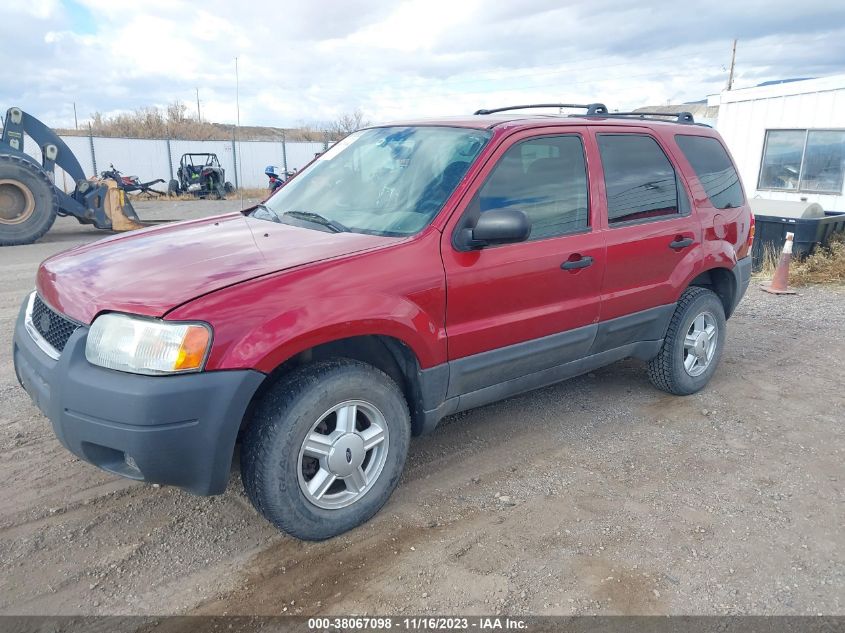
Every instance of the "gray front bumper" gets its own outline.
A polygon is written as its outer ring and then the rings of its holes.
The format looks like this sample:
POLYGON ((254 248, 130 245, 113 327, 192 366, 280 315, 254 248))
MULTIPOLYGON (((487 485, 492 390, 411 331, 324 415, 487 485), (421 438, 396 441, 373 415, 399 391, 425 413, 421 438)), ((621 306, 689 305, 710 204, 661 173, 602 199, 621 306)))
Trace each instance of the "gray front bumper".
POLYGON ((44 414, 51 420, 55 434, 63 445, 75 455, 103 469, 128 478, 182 487, 196 494, 207 495, 223 493, 227 485, 236 438, 249 403, 265 376, 254 370, 221 371, 169 376, 143 376, 114 371, 92 365, 85 359, 85 346, 88 329, 82 326, 71 336, 58 360, 54 360, 38 347, 24 327, 25 303, 16 324, 13 347, 15 371, 21 384, 44 414))

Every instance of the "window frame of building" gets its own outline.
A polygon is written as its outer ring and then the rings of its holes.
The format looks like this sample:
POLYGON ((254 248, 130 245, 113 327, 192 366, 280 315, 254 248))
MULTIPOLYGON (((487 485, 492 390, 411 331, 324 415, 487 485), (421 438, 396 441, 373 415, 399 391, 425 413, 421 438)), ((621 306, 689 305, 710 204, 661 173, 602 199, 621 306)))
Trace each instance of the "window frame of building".
POLYGON ((766 128, 764 134, 764 140, 758 172, 756 191, 769 191, 826 195, 842 195, 845 188, 845 163, 840 168, 840 189, 813 189, 804 187, 804 173, 810 134, 816 132, 824 132, 845 133, 845 128, 766 128), (798 174, 798 186, 794 188, 769 186, 763 183, 763 174, 766 156, 772 132, 803 132, 804 136, 798 174))

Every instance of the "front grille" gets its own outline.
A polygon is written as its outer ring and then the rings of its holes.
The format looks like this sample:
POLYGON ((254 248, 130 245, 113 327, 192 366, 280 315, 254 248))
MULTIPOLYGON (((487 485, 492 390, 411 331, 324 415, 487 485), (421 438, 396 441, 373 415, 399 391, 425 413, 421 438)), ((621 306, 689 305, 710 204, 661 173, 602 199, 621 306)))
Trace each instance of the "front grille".
POLYGON ((41 336, 58 352, 62 352, 68 340, 75 330, 80 326, 62 315, 54 311, 42 301, 37 293, 34 299, 31 318, 32 324, 41 336))

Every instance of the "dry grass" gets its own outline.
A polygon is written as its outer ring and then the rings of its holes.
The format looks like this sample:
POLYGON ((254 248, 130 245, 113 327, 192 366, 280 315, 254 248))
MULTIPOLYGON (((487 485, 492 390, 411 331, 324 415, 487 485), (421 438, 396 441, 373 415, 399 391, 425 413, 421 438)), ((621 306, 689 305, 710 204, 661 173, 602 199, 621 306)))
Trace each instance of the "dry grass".
MULTIPOLYGON (((268 189, 262 188, 242 188, 224 196, 224 200, 243 200, 252 202, 265 199, 269 193, 268 189)), ((162 196, 132 195, 132 200, 158 201, 191 201, 198 200, 198 197, 190 193, 182 193, 178 195, 166 195, 162 196)), ((216 199, 213 194, 207 198, 211 200, 216 199)))
MULTIPOLYGON (((244 125, 235 130, 233 125, 200 120, 190 114, 187 105, 177 100, 164 108, 152 107, 143 107, 134 111, 108 115, 98 112, 91 114, 90 131, 94 136, 150 139, 221 140, 231 141, 235 135, 241 140, 280 141, 284 139, 291 142, 333 142, 353 131, 370 124, 359 109, 343 115, 333 122, 313 123, 301 123, 298 127, 287 128, 244 125)), ((88 125, 78 129, 55 129, 58 134, 73 136, 85 136, 89 134, 88 125)))
POLYGON ((255 199, 262 200, 266 198, 269 194, 269 188, 242 188, 226 196, 226 199, 232 200, 233 199, 242 199, 240 198, 255 200, 255 199))
MULTIPOLYGON (((805 258, 791 262, 789 280, 790 285, 801 286, 812 284, 845 284, 845 233, 838 233, 831 236, 828 245, 818 247, 813 254, 805 258)), ((757 274, 760 278, 769 279, 773 276, 780 257, 780 250, 767 249, 764 256, 763 266, 757 274)))
POLYGON ((763 257, 763 263, 760 269, 754 272, 754 276, 763 279, 771 279, 774 274, 781 254, 780 250, 768 246, 764 248, 763 257))

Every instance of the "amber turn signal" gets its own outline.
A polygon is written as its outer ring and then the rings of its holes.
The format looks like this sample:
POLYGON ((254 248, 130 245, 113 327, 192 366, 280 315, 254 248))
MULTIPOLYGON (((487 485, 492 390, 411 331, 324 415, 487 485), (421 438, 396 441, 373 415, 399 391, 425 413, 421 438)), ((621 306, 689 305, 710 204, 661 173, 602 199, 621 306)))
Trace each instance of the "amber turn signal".
POLYGON ((208 329, 202 326, 194 325, 189 325, 178 352, 174 367, 174 371, 182 371, 201 368, 209 343, 209 333, 208 329))

